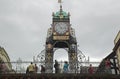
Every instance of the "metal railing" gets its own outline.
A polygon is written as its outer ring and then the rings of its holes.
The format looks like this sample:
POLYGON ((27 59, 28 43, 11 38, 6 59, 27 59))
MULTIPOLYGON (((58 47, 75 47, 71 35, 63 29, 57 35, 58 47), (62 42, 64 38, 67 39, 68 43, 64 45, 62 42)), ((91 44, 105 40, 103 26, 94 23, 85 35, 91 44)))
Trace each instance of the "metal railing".
MULTIPOLYGON (((26 70, 28 66, 29 66, 32 61, 26 61, 16 62, 12 61, 14 62, 8 62, 0 63, 0 68, 1 66, 0 71, 0 73, 5 73, 3 74, 8 73, 26 73, 26 70), (7 67, 6 64, 10 64, 11 63, 12 64, 12 68, 7 67)), ((87 68, 88 70, 89 65, 92 64, 92 65, 95 69, 95 72, 100 62, 78 62, 76 66, 75 72, 76 71, 75 73, 88 73, 87 68)), ((41 68, 41 65, 45 66, 45 63, 43 62, 33 62, 33 64, 36 64, 38 68, 38 72, 36 73, 42 73, 40 72, 41 68)), ((60 68, 60 73, 63 73, 63 70, 64 62, 62 61, 57 62, 60 64, 59 70, 60 68)), ((53 67, 53 74, 55 71, 54 66, 53 67)), ((68 74, 69 73, 71 73, 69 68, 68 74)), ((53 64, 54 65, 54 61, 53 64)))

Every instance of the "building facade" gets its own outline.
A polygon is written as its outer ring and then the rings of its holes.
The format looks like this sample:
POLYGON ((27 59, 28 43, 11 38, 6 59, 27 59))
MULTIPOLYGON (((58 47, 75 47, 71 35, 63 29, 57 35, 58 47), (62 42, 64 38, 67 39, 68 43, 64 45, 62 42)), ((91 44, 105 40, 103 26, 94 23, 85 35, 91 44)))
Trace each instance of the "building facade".
POLYGON ((0 47, 0 64, 2 68, 1 69, 2 72, 6 71, 5 72, 7 73, 11 71, 12 70, 12 66, 10 62, 10 59, 7 53, 4 48, 0 47))
POLYGON ((108 59, 109 59, 111 64, 110 65, 110 70, 112 74, 117 74, 115 75, 120 74, 120 31, 119 31, 114 41, 114 45, 115 44, 112 52, 107 56, 103 59, 98 68, 97 73, 105 73, 106 68, 105 67, 105 60, 108 59))
POLYGON ((118 63, 117 61, 119 70, 120 72, 120 31, 119 31, 114 41, 115 46, 113 50, 116 52, 117 59, 118 63))

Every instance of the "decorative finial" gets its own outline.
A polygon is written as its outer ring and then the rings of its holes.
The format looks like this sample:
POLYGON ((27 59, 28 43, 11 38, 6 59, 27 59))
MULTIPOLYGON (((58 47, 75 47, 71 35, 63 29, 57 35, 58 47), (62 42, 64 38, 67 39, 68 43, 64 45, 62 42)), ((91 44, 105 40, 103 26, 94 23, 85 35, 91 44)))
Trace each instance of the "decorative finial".
POLYGON ((60 5, 60 11, 62 11, 62 0, 58 0, 58 2, 60 5))
POLYGON ((60 10, 62 13, 62 5, 60 5, 60 10))

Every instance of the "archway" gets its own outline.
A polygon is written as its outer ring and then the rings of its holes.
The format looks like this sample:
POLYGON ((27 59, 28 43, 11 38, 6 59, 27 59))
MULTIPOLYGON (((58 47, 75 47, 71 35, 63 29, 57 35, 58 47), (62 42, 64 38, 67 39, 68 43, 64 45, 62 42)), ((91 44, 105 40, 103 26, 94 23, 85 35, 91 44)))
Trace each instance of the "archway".
MULTIPOLYGON (((64 64, 64 60, 65 61, 69 62, 68 55, 68 51, 66 49, 60 48, 61 49, 56 49, 54 52, 54 53, 53 57, 54 55, 53 59, 53 65, 54 67, 55 62, 54 61, 57 60, 59 65, 59 73, 62 73, 64 64)), ((53 67, 53 74, 55 72, 55 68, 53 67)))
POLYGON ((54 60, 63 61, 68 61, 68 51, 64 50, 66 49, 61 48, 59 49, 57 49, 54 53, 53 62, 54 60))

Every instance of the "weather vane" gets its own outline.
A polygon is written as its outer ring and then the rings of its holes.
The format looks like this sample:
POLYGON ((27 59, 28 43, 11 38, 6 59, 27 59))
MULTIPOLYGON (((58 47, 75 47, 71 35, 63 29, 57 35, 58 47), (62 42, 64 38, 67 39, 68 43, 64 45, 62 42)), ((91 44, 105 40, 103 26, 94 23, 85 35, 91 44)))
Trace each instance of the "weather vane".
POLYGON ((61 6, 62 1, 63 0, 58 0, 58 4, 59 2, 61 6))

